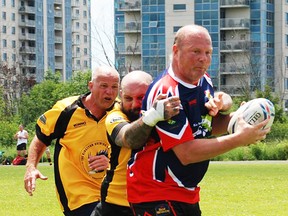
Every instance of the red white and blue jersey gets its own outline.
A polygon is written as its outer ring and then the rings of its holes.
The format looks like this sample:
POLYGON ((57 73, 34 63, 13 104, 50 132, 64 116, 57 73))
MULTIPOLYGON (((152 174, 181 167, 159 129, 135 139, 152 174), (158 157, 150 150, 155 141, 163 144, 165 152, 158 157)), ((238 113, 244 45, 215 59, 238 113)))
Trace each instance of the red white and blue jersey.
POLYGON ((181 103, 180 113, 167 121, 159 122, 152 133, 149 141, 141 151, 133 152, 132 156, 128 164, 127 179, 128 201, 131 203, 137 203, 164 200, 170 200, 191 203, 195 203, 199 201, 199 189, 198 184, 202 179, 208 168, 209 160, 184 166, 173 152, 172 148, 177 145, 195 139, 205 138, 211 136, 212 126, 212 117, 208 115, 208 111, 204 105, 214 94, 212 83, 210 77, 206 73, 199 82, 194 85, 186 83, 178 79, 174 74, 171 67, 162 73, 163 74, 152 83, 147 92, 142 105, 143 113, 151 107, 158 94, 166 94, 169 96, 179 96, 181 103))

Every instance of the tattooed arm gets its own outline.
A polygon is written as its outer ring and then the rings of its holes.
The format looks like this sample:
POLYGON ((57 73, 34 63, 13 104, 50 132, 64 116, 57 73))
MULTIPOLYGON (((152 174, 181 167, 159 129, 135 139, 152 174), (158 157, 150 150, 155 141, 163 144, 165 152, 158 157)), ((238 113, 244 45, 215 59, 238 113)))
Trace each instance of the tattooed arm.
POLYGON ((153 104, 153 108, 149 109, 141 118, 129 124, 123 126, 116 137, 115 142, 118 146, 122 146, 127 147, 133 149, 137 149, 143 146, 146 142, 153 128, 157 123, 159 121, 167 120, 176 115, 179 114, 180 100, 176 96, 163 99, 163 96, 159 96, 153 104))

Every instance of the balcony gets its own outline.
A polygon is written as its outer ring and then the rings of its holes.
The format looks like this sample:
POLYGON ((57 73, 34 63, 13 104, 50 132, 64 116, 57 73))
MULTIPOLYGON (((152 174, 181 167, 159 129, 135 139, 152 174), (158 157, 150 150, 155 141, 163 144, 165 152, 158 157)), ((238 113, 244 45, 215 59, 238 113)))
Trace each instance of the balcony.
POLYGON ((36 61, 34 60, 21 60, 23 61, 19 62, 20 67, 36 67, 36 61))
POLYGON ((224 19, 221 19, 220 22, 220 26, 221 30, 228 29, 228 30, 233 29, 233 30, 238 29, 249 29, 250 27, 250 19, 244 18, 228 18, 224 19))
POLYGON ((35 20, 24 19, 20 19, 19 24, 19 26, 26 27, 35 27, 36 22, 35 21, 35 20))
POLYGON ((28 33, 24 33, 26 34, 21 33, 20 35, 19 33, 19 40, 36 40, 36 34, 28 33))
POLYGON ((118 50, 119 54, 130 55, 140 55, 141 53, 141 49, 139 43, 138 44, 136 43, 131 43, 129 44, 118 44, 118 50))
POLYGON ((140 11, 141 7, 141 5, 140 1, 135 1, 137 2, 132 1, 128 2, 130 1, 125 1, 121 0, 117 2, 118 4, 118 11, 140 11))
POLYGON ((62 37, 58 36, 55 36, 55 43, 60 43, 60 45, 63 41, 62 37))
POLYGON ((54 16, 57 17, 61 18, 62 16, 62 11, 57 11, 59 10, 55 11, 54 12, 54 16))
POLYGON ((249 4, 249 0, 221 0, 220 5, 221 8, 234 7, 249 7, 250 3, 249 4))
POLYGON ((35 7, 33 6, 21 6, 19 9, 19 13, 22 14, 28 13, 35 14, 35 7))
POLYGON ((35 54, 36 50, 36 48, 35 47, 23 46, 19 48, 19 53, 34 54, 35 54))
POLYGON ((62 4, 62 0, 54 0, 54 4, 62 4))
POLYGON ((75 0, 72 0, 71 3, 71 7, 80 7, 80 2, 75 0))
POLYGON ((61 62, 55 62, 55 69, 59 69, 59 70, 63 69, 63 63, 61 62))
POLYGON ((60 23, 55 23, 54 28, 56 30, 62 30, 63 29, 63 25, 60 23))
POLYGON ((250 41, 242 40, 229 40, 225 41, 222 41, 220 42, 220 46, 221 52, 240 52, 247 51, 249 50, 251 46, 250 45, 250 41))
POLYGON ((134 21, 130 22, 125 22, 127 23, 119 22, 118 25, 118 32, 121 33, 119 32, 126 33, 140 33, 141 31, 141 23, 135 22, 137 21, 134 21))
POLYGON ((62 56, 63 55, 63 51, 60 49, 55 49, 54 54, 55 52, 55 56, 62 56))
POLYGON ((249 67, 248 67, 247 63, 241 62, 236 62, 238 63, 232 62, 234 63, 221 63, 220 66, 220 73, 223 74, 246 74, 249 72, 247 71, 249 67))

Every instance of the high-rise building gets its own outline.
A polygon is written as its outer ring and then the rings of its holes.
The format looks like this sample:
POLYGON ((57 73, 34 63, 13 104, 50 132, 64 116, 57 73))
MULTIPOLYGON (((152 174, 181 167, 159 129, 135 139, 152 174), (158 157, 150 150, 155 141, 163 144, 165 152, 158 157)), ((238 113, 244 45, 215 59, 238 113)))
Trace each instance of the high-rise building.
POLYGON ((169 65, 171 50, 175 33, 182 26, 188 24, 198 24, 207 28, 211 35, 213 44, 213 50, 212 63, 208 71, 213 81, 216 90, 221 90, 236 95, 250 94, 257 89, 263 91, 266 85, 270 86, 280 97, 283 101, 283 106, 288 107, 288 12, 288 1, 281 0, 277 1, 269 0, 265 1, 259 0, 177 0, 115 0, 115 59, 122 76, 133 69, 141 69, 155 76, 169 65))
MULTIPOLYGON (((63 81, 71 78, 73 71, 86 70, 91 68, 91 63, 90 20, 90 0, 1 0, 0 16, 0 53, 1 66, 15 69, 17 77, 25 78, 33 82, 41 82, 44 77, 44 73, 49 70, 53 72, 60 71, 63 81)), ((0 70, 0 81, 4 83, 6 78, 0 70)))

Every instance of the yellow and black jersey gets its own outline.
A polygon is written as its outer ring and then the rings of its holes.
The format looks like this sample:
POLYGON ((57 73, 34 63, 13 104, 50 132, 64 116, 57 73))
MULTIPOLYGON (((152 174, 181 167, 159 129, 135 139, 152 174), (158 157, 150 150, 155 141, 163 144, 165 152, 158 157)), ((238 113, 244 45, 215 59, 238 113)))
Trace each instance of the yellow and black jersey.
POLYGON ((106 115, 99 120, 86 109, 83 104, 81 98, 86 97, 88 94, 81 96, 70 97, 57 102, 52 108, 38 118, 36 128, 36 134, 38 138, 48 146, 53 139, 57 139, 55 146, 54 161, 55 180, 58 199, 60 203, 62 210, 74 210, 85 204, 91 203, 100 200, 100 191, 101 183, 106 172, 103 171, 96 173, 90 170, 88 166, 88 157, 92 155, 96 155, 104 151, 110 153, 110 145, 107 138, 105 124, 106 115))
POLYGON ((126 183, 126 173, 128 160, 129 160, 131 155, 131 151, 129 148, 121 147, 117 146, 114 141, 119 131, 124 125, 128 124, 129 121, 127 117, 120 109, 120 105, 121 104, 117 103, 114 108, 108 115, 106 119, 106 128, 108 133, 109 139, 111 146, 110 169, 111 170, 107 170, 107 174, 102 183, 101 192, 101 199, 105 202, 122 206, 130 206, 127 200, 126 183))

